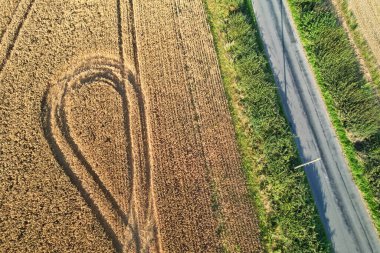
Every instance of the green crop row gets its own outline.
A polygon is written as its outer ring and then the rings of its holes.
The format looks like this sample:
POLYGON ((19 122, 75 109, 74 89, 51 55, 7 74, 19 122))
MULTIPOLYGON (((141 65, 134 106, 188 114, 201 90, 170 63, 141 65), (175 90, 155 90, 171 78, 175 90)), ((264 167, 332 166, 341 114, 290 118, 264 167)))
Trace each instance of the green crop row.
POLYGON ((264 52, 253 14, 250 1, 241 0, 205 0, 205 4, 214 37, 224 84, 234 123, 238 142, 243 160, 243 168, 245 172, 253 203, 256 207, 260 221, 262 243, 266 252, 325 252, 329 250, 329 245, 326 238, 303 169, 293 169, 299 162, 294 140, 287 122, 282 111, 274 79, 264 52))

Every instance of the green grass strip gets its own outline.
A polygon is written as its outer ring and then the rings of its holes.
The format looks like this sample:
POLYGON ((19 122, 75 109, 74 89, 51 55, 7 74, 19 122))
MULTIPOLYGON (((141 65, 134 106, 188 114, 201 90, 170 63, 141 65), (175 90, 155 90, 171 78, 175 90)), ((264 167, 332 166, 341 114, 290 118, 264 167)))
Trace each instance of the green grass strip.
POLYGON ((365 200, 376 228, 380 232, 380 133, 379 129, 380 107, 370 84, 365 83, 363 74, 354 50, 330 3, 326 0, 289 0, 289 5, 306 51, 325 101, 331 119, 350 167, 354 180, 365 200))
MULTIPOLYGON (((226 93, 236 132, 236 135, 243 161, 243 165, 253 204, 256 208, 259 217, 262 243, 266 252, 328 252, 330 248, 323 230, 304 171, 294 169, 295 165, 299 164, 298 156, 292 133, 282 111, 274 79, 263 49, 249 0, 204 0, 214 38, 226 93)), ((229 247, 225 244, 225 250, 229 251, 229 247)))

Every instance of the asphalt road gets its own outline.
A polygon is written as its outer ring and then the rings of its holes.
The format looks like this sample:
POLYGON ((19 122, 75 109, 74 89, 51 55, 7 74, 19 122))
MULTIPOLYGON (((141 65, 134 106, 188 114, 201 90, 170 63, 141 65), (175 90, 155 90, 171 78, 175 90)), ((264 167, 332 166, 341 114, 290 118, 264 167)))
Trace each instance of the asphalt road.
POLYGON ((304 166, 322 222, 336 252, 380 252, 380 246, 379 239, 357 188, 354 183, 347 164, 329 118, 319 90, 290 17, 290 13, 286 4, 282 4, 281 0, 252 0, 255 13, 264 44, 279 90, 286 115, 292 127, 301 158, 304 163, 321 157, 321 160, 305 167, 304 166))

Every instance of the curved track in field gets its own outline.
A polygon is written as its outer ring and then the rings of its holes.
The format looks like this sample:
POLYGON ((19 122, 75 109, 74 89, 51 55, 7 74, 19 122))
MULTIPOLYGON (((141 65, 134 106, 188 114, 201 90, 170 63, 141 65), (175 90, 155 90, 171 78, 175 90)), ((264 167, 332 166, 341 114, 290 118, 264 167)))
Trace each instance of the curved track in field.
MULTIPOLYGON (((128 70, 122 70, 120 62, 104 58, 95 58, 88 60, 71 74, 63 79, 56 85, 51 87, 48 91, 43 102, 43 123, 46 137, 56 158, 69 176, 73 182, 92 208, 113 240, 116 248, 123 252, 135 251, 144 252, 150 247, 152 242, 157 242, 157 238, 153 209, 152 188, 150 176, 150 166, 148 162, 142 167, 135 168, 134 150, 130 122, 129 109, 134 107, 138 110, 143 105, 131 105, 127 98, 133 96, 138 97, 137 93, 130 95, 123 81, 123 71, 128 79, 128 84, 135 88, 134 78, 132 73, 128 70), (128 190, 125 204, 119 202, 111 192, 86 157, 72 132, 73 127, 67 117, 70 106, 67 102, 67 97, 71 96, 85 86, 100 85, 100 83, 111 87, 121 99, 126 140, 126 158, 129 176, 127 182, 122 182, 128 190), (75 162, 69 156, 73 156, 79 161, 75 162), (150 182, 146 185, 140 185, 140 182, 150 182), (138 170, 147 170, 142 173, 137 173, 138 170), (144 179, 136 178, 143 175, 144 179), (149 196, 143 199, 139 196, 149 196)), ((144 147, 138 155, 142 159, 147 156, 144 152, 148 149, 144 147)), ((140 117, 140 122, 145 122, 144 118, 140 117)))
POLYGON ((144 100, 139 81, 139 68, 134 21, 133 1, 126 2, 117 0, 117 17, 119 60, 97 57, 88 59, 56 84, 50 87, 44 97, 42 104, 42 119, 45 135, 55 156, 102 224, 108 234, 112 238, 115 248, 120 252, 142 252, 159 251, 159 243, 154 206, 149 148, 144 100), (68 116, 70 104, 66 102, 70 96, 74 96, 83 86, 105 85, 111 88, 121 101, 125 134, 126 171, 125 182, 111 182, 111 186, 102 180, 102 172, 97 171, 87 158, 72 131, 76 126, 71 125, 68 116), (133 73, 126 64, 125 45, 132 47, 134 67, 133 73), (123 185, 124 196, 118 198, 112 193, 112 183, 123 185), (126 43, 124 26, 131 28, 132 38, 132 46, 126 43), (129 19, 123 21, 123 16, 127 15, 129 19))

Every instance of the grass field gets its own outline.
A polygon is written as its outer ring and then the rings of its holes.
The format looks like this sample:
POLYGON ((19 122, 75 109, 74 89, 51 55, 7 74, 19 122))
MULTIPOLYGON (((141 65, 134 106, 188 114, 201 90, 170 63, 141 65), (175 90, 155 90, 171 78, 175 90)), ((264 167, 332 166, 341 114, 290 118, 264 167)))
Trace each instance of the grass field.
POLYGON ((351 168, 354 179, 365 199, 376 227, 380 232, 380 186, 380 105, 374 89, 374 85, 368 83, 360 66, 359 61, 345 31, 338 19, 337 14, 328 0, 316 1, 289 0, 289 3, 304 45, 315 72, 332 120, 351 168))
POLYGON ((149 1, 137 0, 94 1, 0 0, 0 119, 0 252, 7 252, 243 252, 258 252, 262 250, 255 207, 250 198, 221 76, 211 33, 202 1, 156 0, 149 1))
POLYGON ((296 149, 290 129, 282 112, 273 77, 263 50, 249 1, 231 0, 206 0, 208 10, 220 63, 225 88, 228 95, 238 140, 243 158, 247 181, 250 186, 252 202, 256 203, 259 211, 261 234, 265 252, 327 252, 329 248, 305 175, 303 170, 293 170, 298 161, 296 149))

